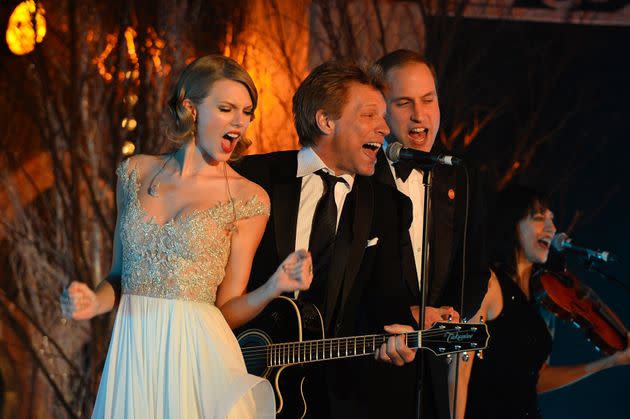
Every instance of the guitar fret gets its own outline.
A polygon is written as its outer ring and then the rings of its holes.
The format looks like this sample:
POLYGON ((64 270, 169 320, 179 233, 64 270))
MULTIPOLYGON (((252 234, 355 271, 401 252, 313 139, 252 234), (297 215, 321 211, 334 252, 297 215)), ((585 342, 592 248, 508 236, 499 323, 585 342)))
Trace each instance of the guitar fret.
MULTIPOLYGON (((373 353, 379 349, 392 335, 369 335, 328 338, 291 342, 271 343, 258 347, 248 347, 243 350, 245 361, 249 365, 248 359, 256 359, 262 356, 268 367, 274 367, 308 363, 331 359, 356 357, 373 353)), ((407 347, 420 349, 425 348, 441 355, 457 352, 471 348, 475 351, 486 347, 488 337, 487 328, 475 327, 468 325, 457 325, 441 323, 428 330, 403 333, 407 347), (482 338, 485 331, 485 344, 482 338), (426 344, 422 341, 426 337, 426 344)))

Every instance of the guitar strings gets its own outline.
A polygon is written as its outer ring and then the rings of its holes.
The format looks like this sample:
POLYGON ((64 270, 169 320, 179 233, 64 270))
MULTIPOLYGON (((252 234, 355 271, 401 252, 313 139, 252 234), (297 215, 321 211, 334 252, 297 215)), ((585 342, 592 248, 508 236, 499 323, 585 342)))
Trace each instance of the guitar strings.
MULTIPOLYGON (((335 350, 331 351, 327 350, 323 351, 321 357, 315 356, 307 351, 301 351, 281 354, 260 353, 252 354, 244 353, 245 363, 248 367, 260 361, 265 361, 265 367, 272 366, 276 362, 278 366, 285 365, 314 362, 333 359, 349 358, 370 355, 374 353, 373 351, 362 353, 348 353, 340 349, 339 351, 335 350), (271 365, 266 364, 270 359, 271 365)), ((437 355, 442 355, 470 351, 475 351, 485 349, 485 347, 479 347, 475 348, 463 348, 456 350, 451 350, 437 355)))
MULTIPOLYGON (((310 354, 312 359, 313 348, 317 353, 321 352, 324 356, 328 354, 336 354, 338 358, 342 352, 344 357, 367 355, 373 353, 376 345, 380 346, 388 338, 392 336, 397 336, 395 333, 388 335, 371 335, 352 337, 347 337, 280 343, 242 348, 243 356, 249 359, 275 357, 295 357, 310 354), (274 354, 273 352, 285 351, 281 354, 274 354)), ((454 343, 448 340, 430 339, 437 335, 444 335, 445 331, 441 330, 433 331, 428 330, 422 333, 422 342, 433 343, 454 343)), ((408 338, 408 342, 413 345, 417 343, 417 331, 404 333, 408 338)), ((462 334, 471 332, 466 330, 461 330, 450 333, 462 334)), ((483 348, 475 347, 461 350, 478 350, 483 348)))
MULTIPOLYGON (((249 348, 258 348, 277 347, 285 345, 311 345, 323 343, 325 345, 328 343, 338 345, 344 342, 352 346, 358 343, 366 343, 370 340, 375 341, 379 340, 384 341, 390 337, 394 336, 405 335, 412 340, 415 341, 417 332, 407 332, 409 333, 382 335, 370 335, 351 337, 328 338, 302 341, 290 342, 274 343, 267 345, 252 347, 249 348)), ((429 338, 438 335, 444 335, 445 331, 437 331, 430 333, 426 332, 422 333, 421 341, 434 342, 449 342, 446 340, 441 341, 429 338)), ((452 333, 460 334, 469 333, 469 331, 457 331, 452 333)))

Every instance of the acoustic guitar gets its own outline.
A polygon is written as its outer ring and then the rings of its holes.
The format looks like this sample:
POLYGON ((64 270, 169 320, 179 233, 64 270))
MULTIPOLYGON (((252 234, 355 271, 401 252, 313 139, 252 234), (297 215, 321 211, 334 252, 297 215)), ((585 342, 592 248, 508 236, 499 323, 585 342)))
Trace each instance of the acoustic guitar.
MULTIPOLYGON (((246 328, 236 332, 248 372, 268 379, 274 386, 278 417, 295 418, 304 418, 308 408, 307 398, 303 390, 306 372, 301 368, 289 368, 299 365, 332 360, 372 355, 392 334, 380 334, 333 338, 325 338, 322 316, 317 307, 310 303, 281 296, 275 299, 253 320, 247 324, 246 328), (296 403, 284 403, 285 398, 301 400, 297 407, 298 411, 289 411, 296 408, 296 403)), ((430 329, 405 333, 408 347, 428 350, 437 356, 469 351, 480 351, 488 346, 489 335, 485 324, 437 322, 430 329)))

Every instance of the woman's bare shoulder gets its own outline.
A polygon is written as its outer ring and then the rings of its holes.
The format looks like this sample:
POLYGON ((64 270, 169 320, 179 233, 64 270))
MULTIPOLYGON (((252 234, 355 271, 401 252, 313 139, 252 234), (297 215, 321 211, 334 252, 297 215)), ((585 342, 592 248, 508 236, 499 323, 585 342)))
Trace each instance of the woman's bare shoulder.
POLYGON ((132 156, 128 158, 128 164, 129 170, 135 170, 140 178, 144 177, 147 173, 151 173, 159 168, 164 162, 166 156, 162 155, 138 154, 132 156))

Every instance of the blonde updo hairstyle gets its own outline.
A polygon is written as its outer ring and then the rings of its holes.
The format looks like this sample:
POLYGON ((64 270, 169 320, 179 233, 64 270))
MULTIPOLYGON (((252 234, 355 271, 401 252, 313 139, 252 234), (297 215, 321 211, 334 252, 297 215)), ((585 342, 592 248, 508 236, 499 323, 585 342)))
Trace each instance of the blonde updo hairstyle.
MULTIPOLYGON (((246 87, 252 101, 252 114, 256 108, 258 99, 257 89, 252 79, 245 69, 233 59, 220 55, 208 55, 196 59, 187 66, 180 76, 168 100, 163 119, 164 132, 168 141, 178 148, 193 138, 197 128, 192 112, 184 106, 183 101, 188 98, 195 106, 199 106, 208 95, 214 83, 220 80, 226 79, 240 83, 246 87)), ((237 160, 251 144, 251 140, 243 137, 238 141, 229 161, 237 160)))

